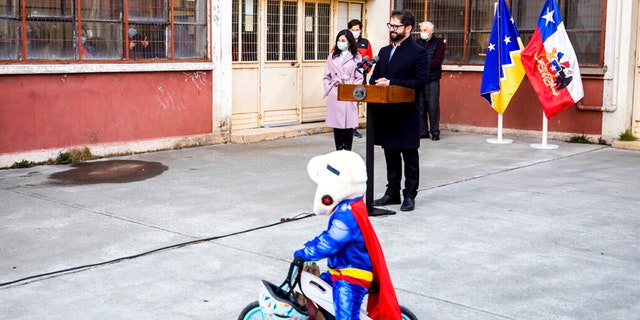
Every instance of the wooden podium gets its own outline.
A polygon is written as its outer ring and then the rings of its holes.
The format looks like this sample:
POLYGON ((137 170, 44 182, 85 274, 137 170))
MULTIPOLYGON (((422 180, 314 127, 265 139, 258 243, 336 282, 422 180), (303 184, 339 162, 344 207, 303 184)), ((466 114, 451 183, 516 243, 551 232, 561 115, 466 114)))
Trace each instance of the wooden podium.
MULTIPOLYGON (((415 101, 415 91, 409 88, 397 86, 381 86, 358 84, 338 84, 338 100, 343 101, 365 102, 377 104, 402 103, 406 103, 415 101)), ((384 107, 384 105, 373 105, 367 107, 366 114, 367 119, 366 136, 366 147, 367 189, 365 199, 369 216, 376 216, 394 214, 396 213, 390 210, 373 207, 374 166, 374 116, 373 108, 384 107)))
POLYGON ((369 85, 347 84, 338 84, 338 100, 343 101, 350 101, 376 103, 380 103, 384 104, 389 103, 400 103, 413 102, 415 99, 415 91, 409 88, 397 86, 383 86, 369 85))

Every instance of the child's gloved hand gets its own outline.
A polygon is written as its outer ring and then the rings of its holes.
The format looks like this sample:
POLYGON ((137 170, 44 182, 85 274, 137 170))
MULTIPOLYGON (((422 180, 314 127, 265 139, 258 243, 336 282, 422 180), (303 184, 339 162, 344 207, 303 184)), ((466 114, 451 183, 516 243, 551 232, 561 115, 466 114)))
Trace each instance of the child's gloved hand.
POLYGON ((305 256, 304 251, 304 249, 300 249, 300 250, 295 251, 293 255, 294 259, 300 258, 301 260, 305 256))
POLYGON ((293 265, 294 265, 300 268, 303 268, 305 261, 300 257, 295 257, 294 262, 293 260, 293 265))

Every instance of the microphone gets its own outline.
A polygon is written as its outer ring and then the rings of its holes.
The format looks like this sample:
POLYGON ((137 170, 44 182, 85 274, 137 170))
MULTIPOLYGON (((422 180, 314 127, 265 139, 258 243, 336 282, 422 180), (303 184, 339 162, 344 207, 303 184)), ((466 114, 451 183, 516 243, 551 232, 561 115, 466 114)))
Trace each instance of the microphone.
POLYGON ((367 67, 371 67, 372 66, 379 61, 379 57, 377 55, 373 57, 371 63, 367 65, 369 66, 367 67))
POLYGON ((370 57, 366 56, 357 64, 356 68, 366 68, 370 57))
POLYGON ((379 61, 379 57, 378 56, 374 56, 372 60, 370 62, 368 56, 365 56, 361 62, 359 64, 358 62, 357 68, 361 68, 366 69, 370 68, 376 63, 379 61))

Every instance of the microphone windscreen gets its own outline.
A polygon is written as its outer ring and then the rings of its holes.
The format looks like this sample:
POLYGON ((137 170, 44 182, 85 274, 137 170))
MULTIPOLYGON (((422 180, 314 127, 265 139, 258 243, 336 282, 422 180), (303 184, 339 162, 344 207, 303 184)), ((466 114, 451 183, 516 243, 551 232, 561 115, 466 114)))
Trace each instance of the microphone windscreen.
POLYGON ((369 61, 369 57, 367 56, 365 56, 362 60, 362 61, 367 62, 369 61))
POLYGON ((372 61, 374 62, 378 62, 379 58, 377 55, 375 56, 374 56, 372 61))

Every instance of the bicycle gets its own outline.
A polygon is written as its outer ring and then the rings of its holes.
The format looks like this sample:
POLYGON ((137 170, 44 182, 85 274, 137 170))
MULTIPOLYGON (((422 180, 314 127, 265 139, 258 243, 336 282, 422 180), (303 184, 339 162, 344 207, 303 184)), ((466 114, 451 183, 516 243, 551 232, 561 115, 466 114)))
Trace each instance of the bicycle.
MULTIPOLYGON (((260 300, 253 301, 244 308, 239 315, 238 320, 259 320, 274 319, 305 320, 311 317, 311 309, 320 310, 327 320, 335 320, 332 293, 332 286, 317 276, 303 269, 304 260, 296 259, 290 264, 287 276, 282 284, 278 286, 263 279, 260 291, 260 300), (298 300, 303 296, 307 303, 298 300)), ((402 320, 417 320, 416 316, 406 307, 400 305, 402 320)), ((360 310, 360 320, 372 320, 367 314, 366 310, 360 310)))

